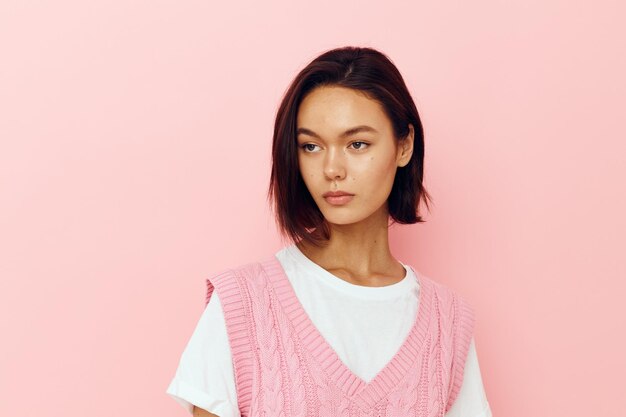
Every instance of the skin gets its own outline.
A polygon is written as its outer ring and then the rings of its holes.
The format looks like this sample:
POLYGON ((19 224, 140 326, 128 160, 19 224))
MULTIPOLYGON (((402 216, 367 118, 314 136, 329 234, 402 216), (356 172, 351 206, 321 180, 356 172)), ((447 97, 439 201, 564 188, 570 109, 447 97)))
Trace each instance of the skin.
POLYGON ((391 191, 396 170, 409 162, 413 151, 414 127, 409 125, 410 133, 402 140, 397 141, 394 137, 391 122, 379 103, 352 89, 334 86, 317 87, 308 94, 301 103, 297 117, 298 137, 298 156, 301 174, 308 189, 331 228, 331 237, 327 246, 318 248, 302 241, 296 245, 311 260, 341 279, 353 284, 371 287, 391 285, 405 278, 404 266, 391 255, 388 238, 388 227, 389 215, 386 201, 391 191), (338 190, 355 194, 351 201, 341 206, 333 206, 323 198, 323 192, 338 190), (378 133, 362 132, 343 137, 345 131, 359 125, 372 126, 378 133))
MULTIPOLYGON (((301 242, 296 245, 310 259, 339 278, 353 284, 372 287, 387 286, 398 282, 405 277, 404 266, 391 255, 388 240, 388 210, 386 201, 390 193, 397 168, 407 165, 413 152, 414 128, 409 124, 410 133, 404 140, 396 141, 390 121, 379 103, 353 90, 341 87, 319 87, 307 95, 300 105, 297 120, 297 127, 315 133, 318 137, 305 133, 298 134, 298 156, 301 174, 308 189, 330 226, 331 236, 327 246, 320 248, 301 242), (322 197, 322 193, 339 189, 354 194, 353 200, 343 206, 333 206, 322 197), (347 130, 360 125, 367 125, 374 128, 378 133, 362 132, 344 138, 340 135, 347 130)), ((193 417, 219 417, 201 408, 194 407, 193 417)))
POLYGON ((201 408, 194 406, 193 411, 193 416, 196 417, 220 417, 207 411, 201 408))

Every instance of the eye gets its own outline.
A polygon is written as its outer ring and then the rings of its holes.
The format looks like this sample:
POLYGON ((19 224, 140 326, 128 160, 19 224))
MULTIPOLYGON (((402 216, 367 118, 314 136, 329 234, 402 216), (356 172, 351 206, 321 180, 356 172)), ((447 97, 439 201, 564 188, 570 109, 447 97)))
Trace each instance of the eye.
MULTIPOLYGON (((351 145, 355 144, 359 144, 369 146, 369 144, 365 142, 359 141, 354 141, 356 142, 352 142, 351 145)), ((363 146, 360 146, 356 148, 357 150, 366 149, 363 146)))
POLYGON ((312 146, 314 147, 318 145, 308 143, 300 146, 304 151, 308 153, 312 152, 308 147, 312 146))

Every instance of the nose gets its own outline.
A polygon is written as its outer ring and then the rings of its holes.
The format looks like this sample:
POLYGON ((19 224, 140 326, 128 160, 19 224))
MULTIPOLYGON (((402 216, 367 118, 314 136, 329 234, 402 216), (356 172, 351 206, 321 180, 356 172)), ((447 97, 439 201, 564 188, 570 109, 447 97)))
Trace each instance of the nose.
POLYGON ((345 156, 342 150, 335 147, 329 147, 324 163, 324 172, 327 177, 331 180, 340 179, 345 177, 345 156))

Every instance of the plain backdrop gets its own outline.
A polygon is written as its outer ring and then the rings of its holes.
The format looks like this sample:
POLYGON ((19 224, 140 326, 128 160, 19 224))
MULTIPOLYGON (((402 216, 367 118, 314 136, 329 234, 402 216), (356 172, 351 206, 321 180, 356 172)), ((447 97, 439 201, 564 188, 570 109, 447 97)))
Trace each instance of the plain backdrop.
POLYGON ((389 232, 395 257, 456 290, 471 302, 477 311, 476 346, 487 396, 495 416, 623 416, 626 362, 625 253, 626 108, 624 3, 619 1, 503 1, 361 2, 66 1, 4 0, 0 8, 0 416, 186 416, 185 410, 164 393, 205 304, 205 279, 221 269, 273 255, 282 245, 266 198, 274 118, 282 95, 295 74, 319 53, 341 45, 370 46, 385 52, 400 69, 420 112, 426 133, 425 182, 434 202, 422 225, 394 226, 389 232))

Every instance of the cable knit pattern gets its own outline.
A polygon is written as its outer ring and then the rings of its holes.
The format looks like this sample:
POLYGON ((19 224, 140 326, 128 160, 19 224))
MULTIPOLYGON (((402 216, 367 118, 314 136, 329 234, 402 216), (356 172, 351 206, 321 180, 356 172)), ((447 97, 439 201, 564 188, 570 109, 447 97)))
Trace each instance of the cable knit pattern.
POLYGON ((222 305, 233 361, 238 403, 242 417, 262 416, 267 417, 443 417, 452 405, 461 387, 464 367, 474 326, 474 310, 466 301, 450 289, 421 274, 416 274, 419 281, 419 304, 414 324, 397 352, 379 373, 369 382, 362 380, 347 367, 313 324, 300 303, 278 259, 274 256, 260 262, 249 263, 232 269, 224 270, 207 280, 207 305, 214 290, 218 291, 222 305))

